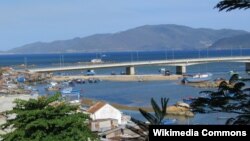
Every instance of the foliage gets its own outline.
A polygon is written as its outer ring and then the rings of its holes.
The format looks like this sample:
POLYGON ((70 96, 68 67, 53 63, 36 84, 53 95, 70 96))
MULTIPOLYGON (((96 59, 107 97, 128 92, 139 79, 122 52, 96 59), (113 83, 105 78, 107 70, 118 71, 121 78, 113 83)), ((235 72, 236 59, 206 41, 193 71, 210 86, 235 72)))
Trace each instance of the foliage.
POLYGON ((237 9, 246 9, 250 8, 250 0, 222 0, 222 1, 218 3, 215 7, 216 8, 220 9, 219 10, 219 11, 223 11, 224 10, 229 11, 237 9))
POLYGON ((227 121, 227 124, 250 124, 250 98, 249 91, 250 93, 250 88, 243 88, 245 87, 245 83, 241 82, 238 78, 240 77, 236 74, 232 76, 228 82, 224 81, 221 82, 219 86, 217 91, 202 91, 199 93, 204 94, 206 94, 195 99, 193 99, 191 106, 194 112, 204 113, 211 112, 221 112, 236 113, 240 115, 235 118, 232 118, 227 121))
POLYGON ((95 135, 90 131, 87 124, 88 116, 82 113, 76 113, 77 106, 73 106, 66 103, 62 101, 59 102, 61 96, 59 93, 55 95, 50 97, 40 97, 36 100, 37 99, 31 99, 28 101, 18 99, 15 101, 16 105, 13 110, 8 112, 8 114, 16 114, 16 118, 8 120, 6 124, 3 125, 4 130, 5 129, 10 127, 16 130, 3 136, 3 141, 12 141, 16 140, 21 141, 32 140, 43 141, 51 140, 55 141, 66 140, 74 140, 85 141, 89 139, 93 140, 97 139, 95 135))
POLYGON ((168 101, 169 100, 165 98, 161 98, 161 109, 152 97, 151 99, 151 104, 154 111, 154 115, 145 111, 146 110, 140 109, 139 108, 140 113, 148 120, 148 123, 149 121, 151 125, 158 125, 162 124, 162 120, 163 120, 166 114, 166 110, 168 101))
POLYGON ((167 113, 166 114, 167 104, 169 99, 165 98, 161 98, 161 107, 157 104, 153 98, 151 98, 151 105, 154 111, 154 114, 146 112, 145 110, 141 109, 139 109, 140 113, 144 116, 143 117, 150 123, 148 124, 142 121, 132 118, 131 119, 134 123, 138 125, 139 129, 136 128, 131 126, 127 126, 127 128, 128 128, 136 133, 141 136, 141 140, 148 140, 148 129, 149 125, 161 125, 164 118, 167 113))
POLYGON ((0 67, 0 78, 4 72, 0 67))

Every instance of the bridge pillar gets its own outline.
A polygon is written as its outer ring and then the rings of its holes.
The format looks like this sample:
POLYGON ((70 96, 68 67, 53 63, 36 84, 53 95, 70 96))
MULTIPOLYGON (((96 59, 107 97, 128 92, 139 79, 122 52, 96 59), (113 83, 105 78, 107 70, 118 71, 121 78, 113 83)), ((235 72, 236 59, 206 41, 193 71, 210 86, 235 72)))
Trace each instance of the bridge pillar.
POLYGON ((250 63, 245 63, 245 70, 246 72, 250 72, 250 63))
POLYGON ((133 66, 128 66, 130 67, 126 67, 126 74, 129 75, 135 75, 135 67, 133 66))
POLYGON ((176 66, 176 74, 180 74, 181 75, 185 73, 186 73, 186 66, 176 66))

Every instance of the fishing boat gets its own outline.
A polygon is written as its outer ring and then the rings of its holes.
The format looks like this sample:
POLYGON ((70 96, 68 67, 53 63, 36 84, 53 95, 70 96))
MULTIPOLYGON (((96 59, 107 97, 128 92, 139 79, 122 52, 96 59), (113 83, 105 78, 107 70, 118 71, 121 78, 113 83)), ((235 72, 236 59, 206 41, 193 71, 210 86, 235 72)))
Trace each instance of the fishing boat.
POLYGON ((96 74, 94 70, 87 70, 86 74, 84 75, 91 76, 96 74))
POLYGON ((212 79, 212 74, 210 73, 206 73, 204 74, 198 74, 191 76, 187 76, 183 78, 182 82, 185 83, 197 83, 204 82, 208 81, 212 79))
POLYGON ((73 90, 73 88, 72 87, 68 87, 61 90, 62 95, 63 94, 78 94, 79 93, 80 95, 81 90, 73 90))
POLYGON ((162 124, 163 125, 171 125, 175 124, 177 120, 176 119, 172 119, 166 118, 168 119, 163 119, 162 124))
POLYGON ((100 59, 93 59, 89 61, 92 63, 100 63, 104 62, 100 59))

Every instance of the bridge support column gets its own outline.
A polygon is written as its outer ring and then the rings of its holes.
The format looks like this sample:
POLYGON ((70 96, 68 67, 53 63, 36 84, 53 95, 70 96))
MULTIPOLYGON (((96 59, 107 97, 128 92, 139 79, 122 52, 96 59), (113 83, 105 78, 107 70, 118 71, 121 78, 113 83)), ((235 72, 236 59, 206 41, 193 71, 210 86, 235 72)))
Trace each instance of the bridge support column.
POLYGON ((250 72, 250 63, 245 63, 245 70, 246 72, 250 72))
POLYGON ((135 75, 135 67, 133 66, 128 66, 130 67, 126 67, 126 74, 129 75, 135 75))
POLYGON ((176 66, 176 74, 180 74, 181 75, 185 73, 186 73, 186 66, 176 66))

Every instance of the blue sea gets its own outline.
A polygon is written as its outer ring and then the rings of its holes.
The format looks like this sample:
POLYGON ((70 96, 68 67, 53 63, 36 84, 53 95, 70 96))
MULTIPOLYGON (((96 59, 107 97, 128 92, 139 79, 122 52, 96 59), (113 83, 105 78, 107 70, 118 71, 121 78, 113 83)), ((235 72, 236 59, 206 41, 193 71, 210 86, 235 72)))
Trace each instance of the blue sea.
MULTIPOLYGON (((38 54, 0 55, 0 66, 11 66, 20 69, 20 64, 26 64, 30 67, 47 67, 54 66, 79 65, 80 62, 88 62, 92 59, 100 58, 105 62, 128 62, 150 60, 180 59, 187 58, 203 58, 212 57, 235 56, 250 56, 250 50, 245 49, 243 50, 198 50, 186 51, 166 50, 162 51, 140 52, 102 52, 94 53, 60 54, 38 54)), ((139 82, 123 82, 101 81, 101 83, 76 85, 75 88, 85 90, 81 98, 90 98, 98 100, 104 100, 111 103, 118 103, 131 106, 150 106, 150 99, 153 98, 159 101, 161 97, 165 97, 170 98, 169 105, 176 103, 184 98, 198 96, 200 91, 206 89, 196 88, 180 84, 180 80, 175 81, 161 81, 139 82)), ((229 78, 229 71, 233 70, 238 72, 245 77, 250 77, 245 71, 245 64, 241 63, 225 62, 221 63, 213 63, 189 66, 187 68, 187 73, 191 74, 207 72, 213 73, 214 78, 220 77, 229 78)), ((227 117, 235 116, 227 113, 215 113, 213 114, 196 114, 195 118, 175 117, 170 118, 176 118, 179 124, 224 124, 227 117)), ((143 66, 139 67, 136 67, 136 74, 157 74, 160 68, 164 67, 174 74, 175 72, 175 67, 167 66, 143 66)), ((122 68, 110 68, 108 69, 103 69, 95 70, 97 74, 109 74, 112 72, 118 73, 125 70, 122 68)), ((143 119, 140 113, 132 111, 122 111, 136 118, 143 119)), ((81 71, 73 71, 68 74, 71 75, 83 75, 81 71)), ((45 94, 43 90, 39 90, 41 94, 45 94)))

